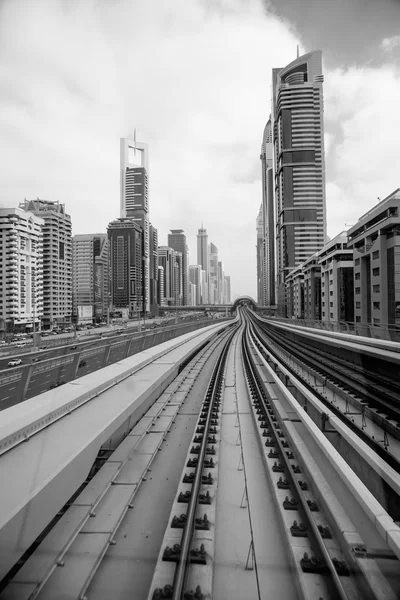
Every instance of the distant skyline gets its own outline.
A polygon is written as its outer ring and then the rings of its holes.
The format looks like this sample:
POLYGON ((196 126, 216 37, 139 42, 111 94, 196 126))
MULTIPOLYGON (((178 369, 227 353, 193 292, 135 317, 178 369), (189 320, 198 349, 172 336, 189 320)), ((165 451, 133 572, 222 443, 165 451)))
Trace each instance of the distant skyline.
POLYGON ((0 205, 15 206, 25 198, 39 198, 63 202, 72 218, 73 234, 101 232, 119 215, 119 139, 137 132, 137 139, 149 144, 150 220, 159 231, 159 245, 166 244, 169 229, 184 229, 188 239, 190 264, 196 263, 196 234, 203 221, 210 240, 215 242, 231 279, 233 293, 256 296, 256 220, 262 196, 261 185, 260 144, 271 106, 271 70, 295 59, 297 43, 301 53, 321 48, 323 55, 328 236, 333 237, 399 186, 400 158, 396 133, 399 127, 400 71, 399 1, 395 0, 301 0, 214 0, 171 0, 166 4, 151 0, 83 0, 74 3, 61 0, 0 0, 0 59, 2 65, 0 127, 2 176, 0 180, 0 205))

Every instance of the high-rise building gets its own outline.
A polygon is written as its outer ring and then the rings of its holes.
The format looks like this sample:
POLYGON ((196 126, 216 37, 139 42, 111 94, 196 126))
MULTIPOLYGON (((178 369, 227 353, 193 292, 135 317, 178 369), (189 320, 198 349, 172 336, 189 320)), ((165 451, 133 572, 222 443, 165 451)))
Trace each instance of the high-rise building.
POLYGON ((189 305, 192 306, 196 306, 197 287, 196 284, 189 282, 189 305))
POLYGON ((224 268, 222 261, 218 261, 217 274, 218 305, 219 304, 223 304, 224 294, 225 277, 224 268))
MULTIPOLYGON (((183 306, 184 288, 184 276, 183 257, 182 252, 174 250, 173 253, 174 277, 173 280, 173 290, 174 306, 183 306)), ((189 297, 186 294, 187 302, 189 297)), ((188 285, 187 290, 188 292, 188 285)))
POLYGON ((201 297, 201 304, 207 304, 209 300, 207 299, 209 298, 208 293, 208 285, 207 274, 205 270, 201 268, 201 289, 200 293, 201 297))
POLYGON ((209 248, 207 230, 203 228, 203 224, 199 230, 198 228, 197 239, 197 264, 201 265, 202 269, 206 272, 206 277, 208 277, 209 269, 209 248))
POLYGON ((160 266, 158 266, 158 282, 157 280, 158 288, 158 293, 159 305, 164 307, 167 303, 165 297, 165 284, 164 271, 164 267, 160 266))
POLYGON ((150 223, 149 232, 149 278, 150 300, 150 311, 153 316, 157 314, 159 302, 158 295, 158 230, 150 223))
POLYGON ((108 246, 107 234, 87 234, 75 235, 72 239, 72 284, 73 318, 76 323, 92 323, 93 319, 100 320, 107 318, 109 287, 108 246))
POLYGON ((37 198, 36 200, 26 200, 20 204, 20 208, 32 213, 44 220, 43 232, 43 328, 49 328, 62 323, 71 322, 72 312, 72 249, 71 220, 70 215, 66 214, 65 205, 58 202, 48 201, 37 198))
POLYGON ((224 303, 229 304, 231 303, 231 280, 230 276, 225 276, 225 298, 224 303))
POLYGON ((143 298, 142 257, 142 238, 143 234, 142 229, 133 218, 120 218, 110 223, 107 228, 108 234, 111 277, 110 301, 113 313, 121 313, 122 318, 127 318, 135 316, 139 310, 143 310, 144 306, 143 298))
POLYGON ((120 217, 133 219, 142 229, 143 233, 143 264, 142 268, 143 286, 143 308, 146 312, 150 312, 150 230, 148 192, 149 161, 148 156, 148 145, 140 142, 126 138, 121 138, 120 145, 121 185, 120 217))
POLYGON ((189 265, 189 283, 196 285, 196 292, 195 305, 201 305, 202 301, 201 293, 202 289, 202 270, 201 265, 189 265))
POLYGON ((390 330, 394 332, 400 328, 400 187, 392 193, 360 218, 348 231, 347 247, 354 251, 354 308, 356 329, 360 334, 368 335, 369 326, 375 327, 377 332, 383 331, 383 326, 389 326, 390 330))
POLYGON ((40 329, 40 323, 43 316, 43 274, 42 249, 44 220, 29 212, 16 208, 6 208, 0 207, 0 253, 3 258, 0 262, 0 317, 3 326, 1 331, 29 331, 40 329))
POLYGON ((285 280, 289 272, 321 248, 325 242, 326 235, 325 178, 322 70, 321 51, 317 50, 299 57, 282 69, 273 69, 272 88, 274 162, 275 172, 276 228, 278 313, 284 315, 286 310, 285 287, 285 280))
POLYGON ((259 305, 264 306, 266 305, 266 280, 265 257, 265 245, 263 213, 263 205, 261 205, 259 211, 256 221, 256 232, 257 236, 256 255, 257 292, 257 301, 259 305))
POLYGON ((166 305, 175 305, 175 294, 174 271, 174 250, 167 246, 158 246, 158 261, 159 267, 162 267, 163 271, 163 287, 164 301, 166 305))
POLYGON ((182 254, 182 304, 187 306, 188 300, 188 265, 189 267, 188 247, 186 241, 186 236, 183 229, 172 229, 168 235, 168 246, 178 252, 182 254))
POLYGON ((263 269, 261 274, 262 286, 262 293, 263 297, 261 299, 262 305, 267 306, 275 305, 275 223, 274 190, 273 155, 273 147, 271 117, 269 119, 264 130, 263 139, 261 148, 262 182, 262 208, 263 230, 263 269))
POLYGON ((208 278, 209 282, 209 303, 214 304, 218 303, 218 284, 217 280, 218 276, 218 249, 214 243, 210 242, 209 247, 209 274, 208 278))

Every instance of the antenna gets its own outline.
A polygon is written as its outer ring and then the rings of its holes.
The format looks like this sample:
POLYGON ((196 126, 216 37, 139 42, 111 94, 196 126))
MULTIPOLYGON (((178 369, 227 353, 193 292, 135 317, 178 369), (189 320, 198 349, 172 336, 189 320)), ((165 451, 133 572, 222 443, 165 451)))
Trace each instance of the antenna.
POLYGON ((135 126, 134 131, 133 139, 134 143, 134 156, 136 156, 136 128, 135 126))
POLYGON ((297 44, 297 58, 299 58, 299 44, 297 44))

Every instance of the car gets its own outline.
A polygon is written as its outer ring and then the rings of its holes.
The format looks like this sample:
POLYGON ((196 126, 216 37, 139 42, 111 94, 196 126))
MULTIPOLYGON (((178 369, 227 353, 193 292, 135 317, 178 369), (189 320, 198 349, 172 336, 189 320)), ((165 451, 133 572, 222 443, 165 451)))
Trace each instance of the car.
POLYGON ((8 362, 8 367, 14 367, 19 365, 23 362, 22 361, 21 359, 14 359, 8 362))
POLYGON ((22 348, 26 346, 26 342, 19 342, 15 344, 15 347, 18 348, 22 348))
POLYGON ((81 360, 79 363, 78 369, 79 368, 86 366, 87 362, 85 360, 81 360))
POLYGON ((5 345, 6 343, 6 341, 5 340, 1 340, 0 343, 0 345, 5 345))
POLYGON ((31 362, 34 363, 40 361, 40 358, 38 357, 34 357, 31 362))
POLYGON ((59 381, 55 381, 50 384, 50 389, 53 389, 58 387, 66 383, 66 382, 62 380, 57 380, 59 381))
POLYGON ((77 347, 75 344, 74 346, 70 346, 70 348, 68 349, 72 350, 76 350, 77 348, 77 347))

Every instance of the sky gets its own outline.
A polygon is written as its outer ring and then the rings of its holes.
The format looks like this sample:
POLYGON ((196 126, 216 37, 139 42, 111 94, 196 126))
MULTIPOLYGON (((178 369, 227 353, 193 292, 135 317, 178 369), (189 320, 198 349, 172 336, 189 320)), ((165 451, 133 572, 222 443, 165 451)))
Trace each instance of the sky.
POLYGON ((196 233, 202 222, 216 245, 235 294, 256 296, 256 219, 261 201, 261 166, 259 157, 263 130, 270 113, 271 69, 284 66, 295 58, 298 44, 302 54, 318 48, 323 51, 326 185, 328 236, 335 236, 400 185, 400 2, 396 0, 156 0, 0 0, 0 205, 15 206, 25 198, 39 198, 64 202, 73 224, 73 234, 105 232, 108 223, 119 216, 119 137, 131 137, 136 126, 137 140, 150 144, 149 195, 151 223, 158 228, 160 245, 166 244, 169 229, 184 229, 189 241, 189 264, 196 264, 196 233))

